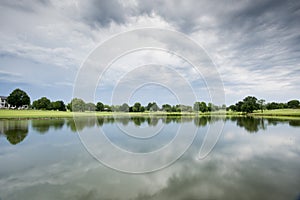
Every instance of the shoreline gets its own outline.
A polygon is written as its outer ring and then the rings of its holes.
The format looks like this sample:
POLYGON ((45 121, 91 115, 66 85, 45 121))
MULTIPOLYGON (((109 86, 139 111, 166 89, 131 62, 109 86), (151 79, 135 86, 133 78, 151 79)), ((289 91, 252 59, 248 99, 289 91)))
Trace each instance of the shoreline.
POLYGON ((58 111, 54 111, 32 110, 0 110, 0 120, 29 119, 53 119, 62 118, 85 117, 203 117, 207 116, 216 117, 238 117, 273 118, 300 119, 300 109, 283 109, 279 110, 268 110, 263 113, 259 111, 252 113, 246 114, 235 112, 228 111, 226 112, 222 111, 210 112, 206 113, 188 112, 165 112, 161 111, 157 112, 129 112, 80 112, 58 111))

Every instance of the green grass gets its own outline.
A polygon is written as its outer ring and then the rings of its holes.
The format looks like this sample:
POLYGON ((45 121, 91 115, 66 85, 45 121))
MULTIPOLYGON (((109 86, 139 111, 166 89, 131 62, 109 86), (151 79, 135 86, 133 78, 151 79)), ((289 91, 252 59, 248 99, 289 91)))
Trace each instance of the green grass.
POLYGON ((195 115, 195 113, 173 113, 161 112, 157 112, 149 113, 151 112, 137 113, 133 113, 111 112, 79 112, 57 111, 35 110, 10 110, 2 109, 4 110, 0 110, 0 119, 22 119, 43 118, 43 119, 50 118, 70 118, 74 116, 79 117, 100 116, 154 116, 176 116, 195 115))
POLYGON ((254 116, 287 116, 300 117, 300 109, 279 109, 275 110, 264 110, 262 114, 261 111, 255 111, 255 112, 249 115, 254 116))
MULTIPOLYGON (((60 111, 53 111, 31 110, 0 110, 0 119, 20 119, 43 118, 70 118, 74 116, 78 117, 99 116, 145 116, 143 117, 152 116, 158 116, 156 117, 164 116, 177 117, 175 116, 193 117, 198 114, 194 112, 170 112, 172 113, 164 112, 155 112, 133 113, 109 112, 76 112, 76 113, 65 111, 66 112, 60 111)), ((300 117, 300 109, 281 109, 279 110, 266 110, 262 113, 259 111, 253 112, 255 113, 248 114, 249 116, 260 117, 260 116, 267 117, 300 117)), ((199 113, 198 116, 206 116, 210 115, 217 116, 239 116, 243 115, 242 113, 229 111, 228 112, 222 111, 215 111, 217 112, 203 113, 199 113)))
POLYGON ((4 119, 21 118, 64 118, 71 117, 74 115, 70 112, 53 111, 49 111, 31 110, 0 110, 0 118, 4 119))
MULTIPOLYGON (((35 110, 0 110, 0 119, 17 119, 36 118, 70 118, 74 116, 74 115, 79 116, 86 117, 95 115, 95 113, 91 112, 76 112, 76 113, 65 111, 53 111, 35 110)), ((108 112, 102 112, 100 113, 96 113, 97 115, 101 114, 101 116, 110 115, 112 114, 108 112)))

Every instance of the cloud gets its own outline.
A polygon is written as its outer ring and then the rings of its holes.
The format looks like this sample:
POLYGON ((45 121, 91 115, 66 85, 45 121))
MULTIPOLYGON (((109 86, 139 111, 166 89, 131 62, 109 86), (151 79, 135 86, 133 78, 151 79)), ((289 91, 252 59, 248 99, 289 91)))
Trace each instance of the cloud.
POLYGON ((80 62, 73 53, 72 49, 67 47, 50 48, 48 47, 34 46, 34 45, 22 42, 18 43, 12 43, 5 46, 6 47, 1 49, 0 48, 1 54, 5 54, 20 57, 31 60, 35 62, 38 62, 42 64, 46 63, 50 63, 53 65, 62 67, 66 68, 69 67, 73 67, 74 63, 78 63, 80 62))
POLYGON ((0 81, 14 81, 12 82, 16 81, 20 81, 19 80, 21 77, 22 76, 18 73, 12 73, 4 71, 0 71, 0 81))
MULTIPOLYGON (((150 27, 165 28, 182 31, 202 46, 216 64, 225 84, 225 91, 229 92, 227 102, 232 103, 244 97, 250 92, 268 99, 284 101, 288 99, 298 98, 299 84, 299 71, 300 29, 299 25, 300 17, 299 11, 300 5, 299 1, 273 1, 269 0, 257 1, 234 1, 230 3, 217 1, 199 1, 195 0, 185 1, 120 1, 99 1, 91 0, 83 2, 76 0, 60 1, 56 0, 26 1, 9 1, 5 0, 0 3, 1 16, 0 21, 1 26, 0 37, 0 55, 10 55, 12 59, 22 59, 32 62, 35 67, 37 62, 42 67, 48 68, 50 62, 52 67, 66 68, 66 74, 57 73, 61 82, 65 82, 64 78, 68 77, 70 83, 76 76, 69 77, 67 70, 74 74, 91 50, 114 34, 137 28, 150 27), (286 95, 282 96, 276 91, 285 88, 286 95), (258 85, 260 91, 256 93, 258 85)), ((193 81, 197 73, 187 72, 188 68, 182 65, 182 71, 193 81)), ((184 48, 184 44, 174 39, 172 48, 184 48)), ((29 82, 34 79, 29 75, 21 77, 29 82)), ((22 65, 14 65, 15 71, 22 71, 22 65)), ((7 71, 2 65, 1 71, 7 71)), ((202 71, 207 75, 210 71, 202 71)), ((51 81, 45 84, 51 85, 51 81)), ((162 55, 161 59, 165 59, 162 55)))
MULTIPOLYGON (((290 198, 294 198, 293 187, 284 187, 284 185, 290 185, 294 181, 295 173, 299 174, 298 170, 292 171, 286 171, 282 168, 290 169, 290 164, 300 163, 294 159, 299 155, 299 148, 290 147, 297 142, 293 136, 286 138, 285 132, 281 132, 280 128, 271 130, 275 134, 267 135, 261 135, 265 132, 258 132, 255 136, 244 130, 238 130, 232 131, 232 126, 228 124, 225 125, 224 136, 211 154, 206 159, 197 161, 191 156, 180 160, 169 168, 164 171, 165 172, 172 169, 174 173, 168 174, 168 179, 164 180, 161 188, 152 193, 142 193, 135 199, 143 199, 147 200, 154 199, 228 199, 242 198, 245 195, 252 198, 269 198, 282 199, 284 194, 291 194, 290 198), (278 183, 278 177, 282 180, 278 183), (258 181, 257 177, 262 177, 258 181), (274 193, 269 193, 271 189, 274 193), (287 189, 291 192, 286 193, 287 189)), ((197 141, 194 146, 190 147, 197 150, 197 141)), ((296 134, 295 130, 292 134, 296 134)))
POLYGON ((122 24, 126 22, 127 20, 127 15, 128 11, 125 6, 120 3, 120 1, 116 0, 112 0, 108 1, 104 0, 97 1, 99 0, 92 0, 88 2, 85 2, 79 5, 82 9, 81 13, 84 20, 90 25, 94 27, 101 27, 110 25, 113 22, 117 24, 122 24))
POLYGON ((148 1, 146 2, 142 1, 138 1, 138 9, 141 14, 146 14, 150 16, 156 14, 163 17, 167 21, 172 23, 177 26, 180 31, 187 32, 192 32, 199 28, 199 27, 204 28, 210 28, 214 23, 214 18, 209 14, 208 10, 213 10, 210 8, 217 10, 217 8, 212 7, 212 3, 203 1, 198 1, 194 0, 190 1, 164 1, 161 0, 157 1, 148 1))
POLYGON ((19 10, 23 12, 35 12, 38 8, 44 6, 49 6, 50 2, 51 1, 45 0, 38 0, 36 1, 32 0, 26 1, 22 0, 14 1, 4 0, 0 2, 2 3, 1 4, 8 7, 19 10))

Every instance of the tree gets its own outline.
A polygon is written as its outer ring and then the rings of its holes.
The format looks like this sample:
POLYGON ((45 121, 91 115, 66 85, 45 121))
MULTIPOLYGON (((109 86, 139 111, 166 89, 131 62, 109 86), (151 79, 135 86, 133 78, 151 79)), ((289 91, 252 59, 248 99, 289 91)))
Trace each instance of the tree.
POLYGON ((102 102, 98 102, 96 105, 96 111, 104 111, 104 104, 102 102))
POLYGON ((119 111, 124 112, 129 112, 129 105, 126 103, 124 103, 120 106, 119 111))
POLYGON ((227 110, 236 111, 236 105, 230 105, 227 110))
POLYGON ((266 106, 267 109, 270 110, 279 109, 280 108, 280 104, 275 102, 270 102, 272 103, 268 103, 266 106))
POLYGON ((177 106, 173 106, 172 109, 173 112, 192 112, 193 110, 194 109, 190 106, 186 105, 175 105, 177 106))
POLYGON ((242 112, 251 113, 255 110, 257 110, 261 107, 260 106, 258 103, 257 98, 252 96, 249 96, 245 98, 244 97, 243 101, 240 101, 234 105, 232 105, 228 108, 231 109, 233 111, 242 112))
POLYGON ((51 102, 51 109, 53 110, 66 111, 66 107, 63 101, 60 100, 60 101, 51 102))
POLYGON ((208 108, 205 102, 195 102, 194 105, 194 111, 207 112, 208 110, 208 108))
POLYGON ((225 104, 224 103, 221 107, 222 110, 226 110, 226 108, 227 108, 225 104))
POLYGON ((41 110, 39 109, 46 110, 51 110, 52 104, 51 106, 51 101, 47 98, 45 97, 43 97, 37 100, 33 101, 32 107, 35 109, 41 110))
POLYGON ((111 112, 112 111, 112 107, 108 105, 104 105, 104 111, 107 111, 111 112))
POLYGON ((141 105, 139 113, 140 112, 145 112, 145 108, 146 107, 142 106, 141 105))
POLYGON ((134 104, 132 110, 134 112, 139 112, 140 110, 141 104, 137 102, 137 103, 134 104))
POLYGON ((145 109, 149 111, 158 111, 159 109, 158 105, 154 102, 150 103, 152 102, 149 102, 145 109))
POLYGON ((199 111, 203 112, 212 111, 210 110, 209 109, 209 108, 206 104, 205 102, 201 102, 199 106, 200 106, 199 109, 199 111))
POLYGON ((287 103, 288 108, 293 108, 291 109, 299 108, 299 106, 300 102, 297 100, 292 100, 287 103))
POLYGON ((193 106, 193 110, 197 112, 201 110, 199 109, 200 107, 200 102, 195 102, 193 106))
POLYGON ((261 99, 256 102, 259 104, 261 111, 262 114, 263 112, 265 100, 263 99, 261 99))
POLYGON ((68 105, 68 109, 73 112, 84 112, 85 110, 85 105, 86 105, 84 101, 83 100, 78 98, 74 98, 68 105))
POLYGON ((85 110, 88 111, 95 111, 96 109, 96 105, 94 103, 88 102, 90 103, 86 103, 85 106, 85 110))
POLYGON ((235 108, 237 112, 242 112, 242 107, 244 103, 241 101, 239 101, 239 102, 235 104, 235 108))
POLYGON ((17 108, 21 107, 25 105, 30 105, 30 98, 27 94, 27 93, 22 90, 18 88, 16 89, 8 96, 7 101, 11 106, 15 106, 17 108))
POLYGON ((115 112, 116 112, 120 110, 120 105, 112 105, 111 108, 112 111, 115 112))
POLYGON ((142 105, 141 107, 141 103, 137 102, 133 105, 132 110, 132 112, 144 112, 145 110, 145 109, 142 105))
POLYGON ((179 112, 184 111, 185 107, 181 107, 184 105, 174 105, 176 106, 172 106, 171 111, 172 112, 179 112))
POLYGON ((249 96, 245 98, 244 97, 243 102, 241 108, 242 112, 251 113, 255 110, 259 109, 259 104, 257 102, 257 98, 252 96, 249 96))
POLYGON ((166 112, 172 112, 172 106, 168 104, 164 104, 163 106, 162 104, 162 110, 166 112))
POLYGON ((212 103, 208 103, 207 107, 208 111, 211 111, 209 112, 214 111, 218 111, 220 109, 219 106, 215 105, 212 103))
POLYGON ((212 103, 208 103, 207 106, 207 111, 211 112, 212 110, 213 112, 213 104, 212 103))

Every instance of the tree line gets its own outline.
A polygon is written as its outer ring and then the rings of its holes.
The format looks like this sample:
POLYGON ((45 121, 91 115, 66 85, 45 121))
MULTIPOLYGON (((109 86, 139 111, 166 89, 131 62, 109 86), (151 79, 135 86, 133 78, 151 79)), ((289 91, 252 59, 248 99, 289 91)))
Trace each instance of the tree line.
POLYGON ((291 100, 286 103, 279 103, 275 102, 267 103, 265 105, 265 100, 263 99, 259 99, 259 100, 255 97, 253 96, 249 96, 240 101, 235 104, 228 107, 227 110, 230 110, 238 112, 251 113, 256 110, 261 110, 262 113, 264 109, 265 110, 285 109, 295 109, 300 108, 300 104, 299 100, 291 100))
POLYGON ((93 111, 124 112, 143 112, 147 111, 184 112, 208 112, 222 110, 241 112, 247 113, 251 113, 256 110, 261 110, 262 113, 264 110, 283 109, 287 108, 294 109, 300 108, 300 104, 299 100, 292 100, 285 103, 279 103, 273 102, 265 104, 265 100, 261 99, 258 100, 255 96, 249 96, 240 101, 233 105, 226 107, 226 105, 218 106, 211 103, 201 102, 195 102, 193 106, 177 104, 177 105, 163 104, 160 108, 156 102, 150 102, 145 106, 141 105, 138 101, 131 106, 124 102, 122 105, 108 105, 98 102, 95 104, 91 102, 86 102, 79 98, 73 98, 70 103, 66 105, 62 100, 52 101, 46 97, 42 97, 32 102, 32 105, 30 105, 30 98, 27 93, 17 88, 8 96, 7 100, 10 105, 15 108, 19 108, 25 105, 32 109, 43 110, 55 110, 64 111, 68 110, 76 112, 93 111))
POLYGON ((176 105, 164 104, 160 107, 158 106, 156 102, 150 102, 145 106, 141 105, 140 101, 135 103, 131 106, 126 103, 121 104, 123 105, 106 105, 101 102, 97 102, 96 104, 92 103, 87 103, 83 101, 84 100, 78 98, 74 98, 67 106, 68 110, 73 111, 79 112, 88 111, 97 111, 126 112, 141 112, 150 111, 154 112, 158 111, 173 112, 191 112, 195 111, 199 112, 205 112, 216 111, 221 109, 225 110, 226 106, 225 105, 221 106, 218 106, 211 103, 207 104, 207 106, 205 102, 195 102, 193 107, 188 105, 184 105, 180 104, 176 105))

